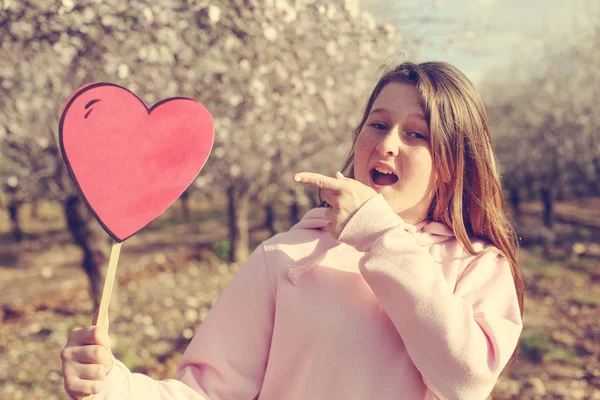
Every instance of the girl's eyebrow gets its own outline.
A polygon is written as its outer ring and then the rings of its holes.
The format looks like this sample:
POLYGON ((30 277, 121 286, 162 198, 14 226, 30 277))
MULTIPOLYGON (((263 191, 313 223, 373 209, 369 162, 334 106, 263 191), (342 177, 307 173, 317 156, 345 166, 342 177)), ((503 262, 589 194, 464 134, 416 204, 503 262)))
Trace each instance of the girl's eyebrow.
MULTIPOLYGON (((369 115, 379 113, 389 113, 389 111, 385 108, 377 108, 370 111, 369 115)), ((425 122, 427 122, 427 120, 424 114, 422 113, 412 113, 414 114, 410 114, 409 117, 414 117, 424 121, 425 122)))
POLYGON ((385 113, 390 112, 386 109, 384 108, 376 108, 378 109, 373 109, 369 114, 381 113, 385 113))

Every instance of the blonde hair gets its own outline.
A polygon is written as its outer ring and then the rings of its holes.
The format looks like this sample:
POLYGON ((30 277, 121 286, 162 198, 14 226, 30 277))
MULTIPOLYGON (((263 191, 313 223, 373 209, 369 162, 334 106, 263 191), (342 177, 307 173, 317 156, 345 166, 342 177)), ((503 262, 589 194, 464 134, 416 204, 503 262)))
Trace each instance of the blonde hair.
MULTIPOLYGON (((433 162, 438 178, 435 194, 428 216, 430 220, 442 222, 452 228, 457 239, 469 253, 476 254, 471 239, 480 238, 492 243, 509 262, 518 298, 520 310, 523 316, 524 286, 516 255, 518 243, 515 231, 508 217, 488 125, 486 112, 480 95, 465 75, 451 65, 441 62, 430 62, 418 64, 405 62, 387 71, 379 80, 369 98, 359 125, 355 130, 352 148, 341 172, 354 179, 353 166, 355 144, 378 95, 389 82, 403 82, 415 85, 420 93, 431 133, 431 149, 433 162)), ((516 360, 518 345, 513 355, 512 362, 516 360)))

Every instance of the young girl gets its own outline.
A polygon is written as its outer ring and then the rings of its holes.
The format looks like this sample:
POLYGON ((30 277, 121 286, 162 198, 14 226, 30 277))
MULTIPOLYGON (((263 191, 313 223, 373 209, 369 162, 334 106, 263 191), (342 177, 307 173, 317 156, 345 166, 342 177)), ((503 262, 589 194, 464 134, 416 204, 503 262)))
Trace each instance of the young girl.
POLYGON ((310 173, 298 173, 293 180, 318 187, 328 207, 310 210, 299 224, 260 245, 220 297, 195 334, 177 369, 177 380, 155 381, 141 374, 133 374, 111 355, 108 332, 92 327, 73 331, 62 353, 65 388, 74 399, 96 392, 95 399, 205 399, 317 400, 346 399, 486 399, 516 349, 522 326, 523 286, 516 260, 515 236, 507 217, 482 100, 465 76, 446 63, 402 64, 387 72, 376 85, 354 137, 354 146, 342 171, 331 177, 310 173))

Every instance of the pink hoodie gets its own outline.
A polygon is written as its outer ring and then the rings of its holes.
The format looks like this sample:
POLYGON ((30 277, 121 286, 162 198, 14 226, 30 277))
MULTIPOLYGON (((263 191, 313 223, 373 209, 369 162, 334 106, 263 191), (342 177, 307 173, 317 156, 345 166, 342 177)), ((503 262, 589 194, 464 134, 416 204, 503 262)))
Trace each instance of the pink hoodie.
MULTIPOLYGON (((348 222, 337 242, 325 230, 324 209, 313 209, 290 231, 277 235, 259 246, 222 294, 192 340, 179 365, 176 380, 157 381, 140 374, 132 374, 118 361, 107 376, 104 391, 94 399, 167 400, 258 399, 262 400, 468 399, 486 399, 514 350, 522 327, 515 288, 508 262, 494 251, 472 256, 462 248, 449 228, 439 223, 406 224, 391 209, 379 194, 363 205, 348 222)), ((475 250, 482 250, 486 244, 478 242, 475 250)))

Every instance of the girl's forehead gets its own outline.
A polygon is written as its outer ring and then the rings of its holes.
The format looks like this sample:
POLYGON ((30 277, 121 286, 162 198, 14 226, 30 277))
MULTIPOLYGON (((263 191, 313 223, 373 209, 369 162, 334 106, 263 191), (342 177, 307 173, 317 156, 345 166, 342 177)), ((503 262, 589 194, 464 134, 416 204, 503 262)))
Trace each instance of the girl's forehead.
POLYGON ((392 112, 402 111, 406 113, 419 114, 424 117, 425 113, 420 93, 416 86, 408 83, 400 82, 390 82, 381 91, 376 98, 370 113, 383 111, 392 112))

